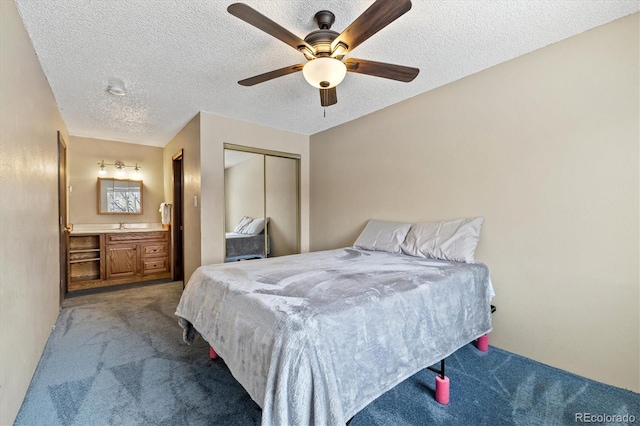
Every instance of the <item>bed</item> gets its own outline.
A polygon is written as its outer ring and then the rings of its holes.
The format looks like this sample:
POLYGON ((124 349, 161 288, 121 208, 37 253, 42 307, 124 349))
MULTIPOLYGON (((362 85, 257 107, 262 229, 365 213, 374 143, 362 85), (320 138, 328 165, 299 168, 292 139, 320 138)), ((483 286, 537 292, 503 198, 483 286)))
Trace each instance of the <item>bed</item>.
POLYGON ((225 237, 225 246, 226 252, 225 262, 234 262, 240 260, 257 259, 267 257, 270 251, 268 232, 265 238, 265 228, 269 224, 270 218, 252 218, 248 216, 243 216, 233 231, 234 232, 226 232, 225 237))
POLYGON ((448 261, 407 255, 401 253, 349 247, 345 248, 239 263, 203 266, 196 270, 186 287, 176 311, 187 343, 200 334, 224 360, 233 375, 262 409, 262 425, 343 425, 369 403, 415 373, 440 361, 458 349, 491 331, 490 301, 493 294, 488 268, 483 264, 448 261))
POLYGON ((259 234, 247 234, 232 232, 227 232, 225 236, 226 244, 226 262, 233 262, 241 260, 264 258, 269 254, 269 245, 268 243, 265 251, 265 237, 264 232, 259 234))

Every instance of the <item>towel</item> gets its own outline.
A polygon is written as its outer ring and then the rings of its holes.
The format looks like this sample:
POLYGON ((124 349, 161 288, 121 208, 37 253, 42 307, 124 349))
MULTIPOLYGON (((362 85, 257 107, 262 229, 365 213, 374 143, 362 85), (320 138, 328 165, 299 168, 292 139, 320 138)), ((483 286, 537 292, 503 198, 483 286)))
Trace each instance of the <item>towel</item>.
POLYGON ((161 214, 161 221, 163 225, 167 225, 171 223, 171 204, 167 203, 162 203, 161 202, 159 211, 161 214))

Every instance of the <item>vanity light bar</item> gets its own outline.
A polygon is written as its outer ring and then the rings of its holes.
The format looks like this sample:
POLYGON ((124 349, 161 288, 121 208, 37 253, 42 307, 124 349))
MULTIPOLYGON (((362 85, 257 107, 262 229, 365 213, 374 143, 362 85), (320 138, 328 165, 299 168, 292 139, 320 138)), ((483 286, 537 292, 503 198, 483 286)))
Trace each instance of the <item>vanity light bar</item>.
POLYGON ((103 159, 100 163, 97 163, 100 168, 99 173, 104 176, 107 172, 105 166, 115 166, 119 174, 123 174, 125 168, 129 167, 130 168, 134 168, 134 172, 139 172, 141 168, 136 161, 135 166, 129 165, 124 164, 122 161, 118 160, 114 163, 105 163, 103 159))

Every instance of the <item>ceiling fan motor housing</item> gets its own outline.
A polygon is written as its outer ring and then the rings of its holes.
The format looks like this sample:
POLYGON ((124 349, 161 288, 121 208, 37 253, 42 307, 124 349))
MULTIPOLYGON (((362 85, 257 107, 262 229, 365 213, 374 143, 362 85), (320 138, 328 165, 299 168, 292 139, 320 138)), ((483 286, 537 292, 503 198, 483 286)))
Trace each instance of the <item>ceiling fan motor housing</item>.
POLYGON ((305 37, 304 41, 311 45, 315 50, 318 57, 331 55, 331 44, 335 38, 336 38, 340 35, 336 31, 325 29, 319 29, 321 30, 316 30, 310 33, 305 37))
POLYGON ((331 12, 327 10, 322 10, 315 14, 314 19, 320 30, 316 30, 310 33, 305 37, 304 41, 311 45, 315 49, 317 57, 327 56, 331 56, 331 44, 340 34, 337 32, 330 29, 335 21, 335 15, 331 12))

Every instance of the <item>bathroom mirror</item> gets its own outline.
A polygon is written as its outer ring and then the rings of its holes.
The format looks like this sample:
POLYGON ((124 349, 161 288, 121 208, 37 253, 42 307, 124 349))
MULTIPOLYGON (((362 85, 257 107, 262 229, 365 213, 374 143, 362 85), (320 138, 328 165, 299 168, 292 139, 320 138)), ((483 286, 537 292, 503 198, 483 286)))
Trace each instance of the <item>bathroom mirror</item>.
POLYGON ((97 204, 98 206, 98 214, 142 214, 143 185, 141 180, 116 179, 112 178, 98 178, 97 204))

